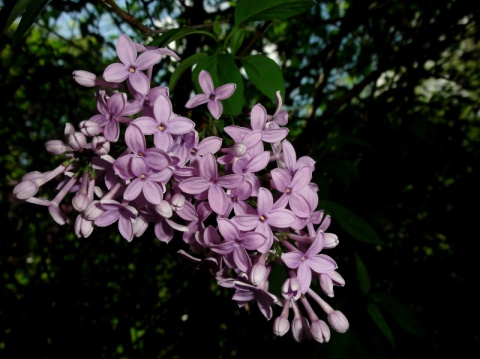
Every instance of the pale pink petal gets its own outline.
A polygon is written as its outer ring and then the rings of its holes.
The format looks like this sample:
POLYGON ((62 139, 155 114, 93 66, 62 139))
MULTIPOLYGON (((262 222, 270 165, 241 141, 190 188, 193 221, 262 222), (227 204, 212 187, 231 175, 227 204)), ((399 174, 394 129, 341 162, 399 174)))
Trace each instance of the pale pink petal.
POLYGON ((266 127, 265 126, 267 115, 266 110, 261 104, 257 104, 252 108, 251 113, 251 128, 254 130, 262 130, 266 127))
POLYGON ((230 84, 225 84, 215 89, 214 94, 215 92, 215 97, 220 100, 226 99, 232 96, 235 91, 236 87, 236 84, 232 83, 228 83, 230 84))
POLYGON ((211 76, 207 71, 203 70, 199 73, 198 81, 199 79, 199 84, 202 90, 207 96, 208 98, 214 91, 214 86, 213 81, 211 76))
MULTIPOLYGON (((135 63, 137 55, 137 51, 135 45, 129 36, 125 34, 119 35, 116 45, 116 51, 118 56, 120 60, 125 66, 130 67, 135 63)), ((106 80, 109 81, 111 80, 106 80)))
POLYGON ((224 191, 221 187, 216 185, 212 185, 209 190, 208 193, 208 201, 213 211, 221 215, 225 213, 228 207, 229 202, 227 197, 224 191))
POLYGON ((211 183, 206 179, 202 177, 192 177, 194 178, 189 178, 184 180, 179 184, 179 188, 183 191, 190 194, 197 194, 201 193, 205 191, 210 187, 211 183))
POLYGON ((115 63, 108 65, 106 69, 104 70, 103 77, 105 80, 109 82, 120 83, 126 80, 130 75, 130 73, 127 68, 123 64, 119 63, 115 63))
POLYGON ((202 104, 204 104, 208 102, 209 98, 207 95, 203 94, 197 94, 190 98, 185 105, 186 108, 193 108, 198 106, 202 104))

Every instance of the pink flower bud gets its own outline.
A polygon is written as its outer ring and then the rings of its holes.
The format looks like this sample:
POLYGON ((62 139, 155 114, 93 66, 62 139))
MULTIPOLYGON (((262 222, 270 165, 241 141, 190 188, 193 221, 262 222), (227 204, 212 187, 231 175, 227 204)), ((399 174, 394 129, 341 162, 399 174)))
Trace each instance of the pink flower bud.
POLYGON ((293 319, 292 324, 292 334, 295 340, 296 341, 300 343, 301 341, 311 339, 311 334, 309 326, 309 324, 306 318, 302 316, 298 316, 293 319))
POLYGON ((76 218, 74 229, 75 235, 79 238, 83 237, 86 238, 92 233, 94 228, 93 223, 93 221, 88 220, 81 214, 79 214, 76 218))
POLYGON ((148 227, 148 222, 142 216, 138 216, 135 220, 133 224, 133 232, 135 237, 139 237, 145 232, 148 227))
POLYGON ((91 200, 86 194, 79 192, 77 192, 73 198, 72 200, 72 204, 75 209, 80 212, 85 210, 89 204, 90 204, 91 200))
POLYGON ((282 336, 286 334, 289 330, 290 328, 290 324, 288 320, 288 319, 283 316, 279 316, 274 320, 273 327, 273 333, 278 336, 282 336))
POLYGON ((337 235, 336 235, 332 233, 324 233, 324 246, 323 248, 327 249, 331 249, 336 247, 338 245, 339 241, 337 235))
POLYGON ((320 286, 325 294, 330 297, 334 297, 333 283, 331 279, 327 274, 323 273, 321 273, 319 277, 320 286))
POLYGON ((160 204, 156 205, 155 204, 155 209, 158 214, 165 218, 170 218, 173 214, 172 208, 169 202, 165 200, 161 200, 160 204))
POLYGON ((68 136, 68 143, 73 149, 77 151, 81 151, 85 148, 87 147, 87 141, 85 135, 80 132, 74 132, 74 133, 68 136))
POLYGON ((185 202, 185 197, 184 195, 179 193, 176 193, 172 196, 171 201, 171 205, 174 211, 180 211, 183 209, 185 202))
POLYGON ((93 221, 99 216, 104 213, 104 210, 102 209, 98 206, 99 202, 98 200, 94 200, 88 205, 84 212, 84 215, 86 219, 93 221))
POLYGON ((68 151, 72 151, 73 149, 65 144, 63 141, 57 140, 49 140, 51 141, 46 142, 45 146, 47 151, 53 154, 58 155, 62 154, 68 151))
POLYGON ((349 323, 347 319, 341 311, 335 310, 328 315, 328 320, 330 324, 333 329, 340 333, 343 333, 347 331, 349 327, 349 323))
POLYGON ((89 136, 90 137, 98 135, 102 131, 102 127, 95 121, 91 120, 85 120, 80 122, 79 126, 80 130, 85 136, 89 136))
POLYGON ((328 343, 330 339, 331 333, 330 335, 330 330, 327 324, 322 320, 317 319, 312 322, 310 326, 310 329, 313 339, 320 343, 328 343))
POLYGON ((91 148, 94 152, 96 155, 101 156, 108 154, 110 150, 110 142, 106 140, 106 138, 102 136, 94 136, 92 139, 91 144, 91 148))
POLYGON ((266 278, 267 273, 267 269, 265 265, 259 263, 255 263, 257 264, 253 265, 250 271, 250 275, 249 275, 251 283, 256 286, 262 283, 266 278))
POLYGON ((301 285, 299 280, 295 277, 286 280, 282 286, 281 290, 282 292, 282 296, 286 299, 292 299, 297 300, 300 298, 301 294, 301 285))
POLYGON ((32 197, 38 192, 39 188, 39 186, 37 186, 35 182, 29 180, 27 181, 23 181, 19 183, 15 186, 13 190, 13 194, 19 199, 20 199, 24 200, 32 197))
POLYGON ((238 142, 234 144, 232 148, 232 154, 236 157, 241 157, 245 155, 247 151, 247 147, 245 143, 241 142, 238 142))
POLYGON ((86 87, 94 87, 96 84, 96 75, 90 72, 82 70, 77 70, 73 72, 73 79, 79 84, 86 87))

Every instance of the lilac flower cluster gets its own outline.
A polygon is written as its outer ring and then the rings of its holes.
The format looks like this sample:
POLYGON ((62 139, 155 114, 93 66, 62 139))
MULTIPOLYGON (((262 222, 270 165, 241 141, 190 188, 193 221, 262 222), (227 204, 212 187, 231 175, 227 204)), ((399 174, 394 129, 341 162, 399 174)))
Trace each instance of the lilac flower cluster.
MULTIPOLYGON (((66 124, 64 140, 54 140, 46 142, 46 149, 53 154, 65 156, 65 160, 54 170, 42 173, 36 171, 26 174, 13 190, 17 198, 47 207, 54 220, 61 225, 69 222, 69 217, 61 208, 61 202, 68 197, 77 213, 74 228, 77 237, 89 237, 96 226, 105 227, 116 224, 122 237, 129 241, 144 234, 149 225, 153 226, 156 237, 162 242, 169 243, 177 231, 189 249, 178 251, 182 256, 209 270, 220 286, 234 289, 233 300, 241 307, 254 300, 267 320, 273 319, 275 306, 281 307, 280 313, 273 321, 273 333, 281 337, 290 331, 297 342, 312 338, 321 343, 330 341, 330 328, 342 333, 348 329, 349 324, 342 312, 333 309, 313 288, 329 297, 334 297, 334 286, 345 285, 334 260, 322 252, 338 245, 337 235, 328 232, 331 217, 316 209, 318 204, 317 185, 311 182, 316 161, 307 156, 297 158, 294 146, 286 139, 288 116, 278 92, 276 110, 270 116, 261 104, 257 104, 250 110, 250 127, 231 125, 224 128, 231 144, 223 147, 223 139, 215 136, 201 138, 193 120, 174 114, 167 87, 151 87, 152 67, 166 55, 179 59, 174 52, 165 48, 148 48, 135 43, 126 35, 120 35, 116 46, 119 62, 107 66, 101 78, 87 71, 74 71, 75 82, 87 87, 95 87, 98 113, 79 124, 78 131, 72 124, 66 124), (269 291, 269 277, 274 267, 284 267, 285 279, 278 294, 269 291), (35 197, 41 186, 63 174, 54 199, 35 197), (111 151, 115 145, 121 151, 111 151)), ((235 91, 235 84, 228 84, 215 88, 210 74, 202 69, 199 76, 199 84, 204 93, 193 96, 184 107, 191 108, 206 104, 213 119, 219 119, 223 111, 221 100, 229 98, 235 91)))

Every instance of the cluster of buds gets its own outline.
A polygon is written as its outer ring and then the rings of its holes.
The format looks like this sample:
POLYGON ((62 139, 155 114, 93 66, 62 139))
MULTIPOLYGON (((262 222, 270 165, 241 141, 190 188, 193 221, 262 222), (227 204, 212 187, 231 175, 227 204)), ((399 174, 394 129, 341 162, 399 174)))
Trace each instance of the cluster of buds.
MULTIPOLYGON (((329 232, 330 216, 318 209, 318 186, 311 180, 316 162, 309 156, 297 157, 294 147, 287 139, 288 114, 282 107, 282 99, 278 91, 275 113, 269 115, 263 105, 257 104, 251 109, 249 126, 229 125, 224 128, 229 145, 225 146, 222 137, 200 135, 191 119, 174 114, 167 87, 151 87, 152 67, 165 56, 179 57, 168 48, 150 48, 135 43, 126 35, 120 35, 116 47, 119 61, 106 67, 101 78, 87 71, 74 71, 74 80, 80 85, 95 88, 98 113, 79 124, 78 130, 71 124, 65 125, 65 139, 48 141, 45 148, 52 154, 64 156, 63 162, 54 170, 42 173, 36 171, 26 174, 13 190, 17 198, 47 207, 54 220, 61 225, 69 223, 69 215, 62 210, 61 202, 69 198, 76 214, 74 230, 78 238, 90 236, 96 226, 105 227, 117 224, 120 235, 128 242, 143 235, 149 226, 153 226, 155 235, 160 241, 168 243, 175 237, 181 238, 187 247, 178 253, 212 274, 220 286, 235 290, 232 298, 241 308, 253 300, 267 320, 272 320, 276 306, 281 308, 273 321, 273 334, 282 336, 291 331, 295 340, 313 339, 321 343, 330 341, 330 328, 342 333, 348 329, 348 321, 342 312, 333 309, 312 287, 316 283, 319 292, 328 297, 334 297, 334 287, 345 285, 334 260, 322 252, 338 246, 338 236, 329 232), (269 290, 269 277, 274 266, 285 267, 285 281, 277 294, 269 290), (57 194, 52 200, 36 196, 41 186, 60 177, 57 194)), ((234 93, 236 85, 231 83, 215 88, 210 73, 202 69, 199 75, 199 84, 203 92, 192 97, 184 106, 189 109, 206 104, 208 116, 218 120, 223 114, 222 101, 234 93)))

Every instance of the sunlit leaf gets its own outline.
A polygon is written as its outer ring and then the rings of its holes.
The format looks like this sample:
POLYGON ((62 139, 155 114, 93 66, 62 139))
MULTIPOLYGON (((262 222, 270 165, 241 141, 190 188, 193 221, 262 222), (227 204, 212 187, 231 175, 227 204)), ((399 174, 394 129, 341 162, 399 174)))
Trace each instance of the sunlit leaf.
POLYGON ((285 92, 285 87, 283 75, 281 69, 275 61, 264 55, 258 54, 260 55, 254 55, 248 56, 242 59, 242 63, 249 79, 257 89, 274 102, 275 100, 275 93, 279 90, 284 98, 285 92))
POLYGON ((38 0, 36 1, 32 1, 28 4, 17 28, 13 40, 14 44, 25 34, 35 21, 40 13, 45 7, 49 0, 38 0))

